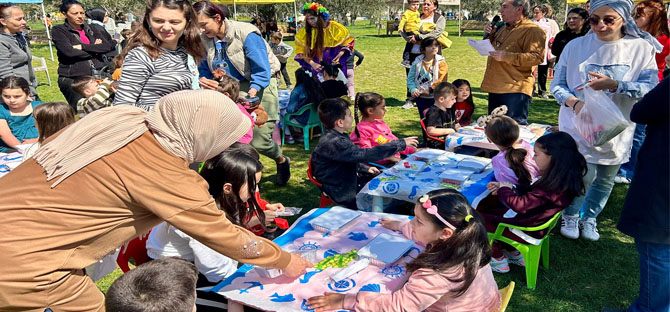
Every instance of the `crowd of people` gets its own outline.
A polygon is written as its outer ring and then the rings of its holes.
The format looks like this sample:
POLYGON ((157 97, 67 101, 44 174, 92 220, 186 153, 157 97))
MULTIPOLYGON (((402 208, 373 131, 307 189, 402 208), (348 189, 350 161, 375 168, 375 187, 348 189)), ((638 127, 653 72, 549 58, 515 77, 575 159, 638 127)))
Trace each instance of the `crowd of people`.
MULTIPOLYGON (((235 272, 239 262, 278 269, 288 278, 300 277, 312 264, 297 254, 288 253, 270 240, 283 204, 263 201, 257 187, 262 177, 261 155, 275 161, 278 187, 289 183, 291 161, 272 137, 284 112, 280 112, 278 91, 281 80, 291 93, 284 113, 294 114, 307 105, 314 105, 324 130, 308 162, 323 192, 338 205, 357 210, 356 195, 371 178, 423 147, 445 150, 445 137, 472 123, 475 106, 469 80, 448 78, 446 19, 438 13, 438 0, 411 0, 398 29, 405 43, 401 64, 406 67, 407 108, 418 110, 423 139, 397 137, 386 122, 386 100, 381 93, 355 91, 354 72, 365 58, 346 27, 333 20, 327 8, 316 2, 302 6, 306 24, 295 32, 295 49, 285 43, 275 21, 247 23, 231 20, 228 8, 208 1, 148 0, 143 17, 121 39, 106 30, 110 15, 102 8, 88 9, 75 0, 64 0, 59 9, 66 19, 51 29, 58 56, 58 86, 66 102, 41 103, 28 44, 22 33, 27 24, 20 6, 0 5, 0 152, 21 151, 24 162, 0 180, 0 225, 9 235, 0 236, 0 300, 0 310, 84 311, 192 311, 197 297, 226 303, 225 297, 196 290, 196 286, 216 284, 235 272), (119 278, 104 296, 84 269, 133 238, 150 231, 146 247, 150 261, 119 278), (293 54, 299 67, 291 78, 286 68, 293 54)), ((475 210, 458 190, 445 189, 428 192, 412 205, 415 218, 406 223, 385 219, 380 223, 427 248, 406 266, 409 278, 403 287, 391 293, 325 294, 305 301, 315 311, 347 309, 358 311, 498 311, 501 301, 493 273, 508 273, 510 264, 526 266, 522 253, 501 242, 490 244, 486 232, 494 232, 500 222, 525 227, 540 226, 562 211, 560 234, 569 239, 599 240, 598 221, 616 181, 631 183, 617 228, 634 238, 640 258, 640 291, 628 311, 664 311, 670 309, 670 295, 657 292, 670 286, 669 148, 667 67, 670 60, 670 35, 665 7, 657 0, 646 0, 634 6, 632 0, 595 0, 569 11, 561 31, 547 3, 531 7, 529 0, 502 0, 499 19, 483 30, 495 51, 490 52, 480 90, 489 93, 485 135, 500 151, 491 159, 495 180, 487 185, 491 193, 475 210), (575 121, 594 104, 587 99, 598 91, 628 120, 618 131, 597 145, 585 138, 575 121), (520 138, 520 126, 527 125, 533 95, 548 99, 549 91, 559 105, 558 128, 531 144, 520 138), (547 90, 548 70, 554 70, 554 78, 547 90)), ((546 231, 504 233, 510 239, 521 242, 544 237, 546 231)), ((290 141, 308 137, 297 127, 285 132, 290 141)), ((291 119, 304 125, 310 117, 308 111, 291 119)), ((241 311, 241 306, 229 300, 228 311, 241 311)))

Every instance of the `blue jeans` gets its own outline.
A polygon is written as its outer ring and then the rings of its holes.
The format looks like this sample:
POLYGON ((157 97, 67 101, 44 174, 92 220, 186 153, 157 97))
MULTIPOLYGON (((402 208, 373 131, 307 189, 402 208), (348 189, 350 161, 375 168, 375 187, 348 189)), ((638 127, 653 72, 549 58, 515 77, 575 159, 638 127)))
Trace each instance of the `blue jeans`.
POLYGON ((639 150, 643 143, 646 136, 646 125, 637 124, 635 129, 632 146, 630 158, 628 162, 622 165, 619 170, 618 175, 630 179, 632 179, 635 166, 637 159, 637 155, 639 150))
POLYGON ((670 284, 670 245, 645 242, 636 239, 635 244, 639 254, 640 274, 640 282, 639 295, 635 302, 627 309, 627 312, 640 312, 644 311, 665 312, 670 311, 670 295, 668 291, 670 284))
POLYGON ((614 181, 620 165, 602 165, 587 163, 587 173, 583 179, 586 190, 586 195, 575 197, 572 203, 563 211, 567 215, 576 215, 583 211, 582 219, 591 218, 596 218, 603 209, 609 197, 614 185, 614 181))

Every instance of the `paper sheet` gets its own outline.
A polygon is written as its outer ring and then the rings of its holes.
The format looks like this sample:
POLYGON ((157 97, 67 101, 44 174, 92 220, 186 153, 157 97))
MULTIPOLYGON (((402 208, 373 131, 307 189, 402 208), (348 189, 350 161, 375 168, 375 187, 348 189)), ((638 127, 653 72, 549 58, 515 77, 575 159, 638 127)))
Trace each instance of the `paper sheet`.
POLYGON ((470 38, 468 38, 468 42, 472 47, 476 49, 479 54, 483 56, 489 56, 489 52, 494 52, 495 50, 491 44, 490 40, 484 39, 486 40, 481 40, 477 41, 470 38))

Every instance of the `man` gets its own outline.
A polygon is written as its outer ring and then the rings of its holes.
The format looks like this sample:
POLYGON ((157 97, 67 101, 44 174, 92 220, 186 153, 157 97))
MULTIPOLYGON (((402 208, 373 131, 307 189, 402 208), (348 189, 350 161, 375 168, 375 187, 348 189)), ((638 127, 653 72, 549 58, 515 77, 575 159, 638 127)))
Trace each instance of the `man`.
POLYGON ((496 51, 489 53, 486 70, 481 89, 489 93, 488 113, 497 107, 504 105, 508 107, 507 115, 523 125, 527 124, 528 110, 531 98, 534 82, 532 74, 534 68, 544 60, 546 34, 542 29, 528 19, 530 12, 530 5, 528 0, 504 0, 499 12, 505 25, 495 30, 490 24, 484 30, 496 51))

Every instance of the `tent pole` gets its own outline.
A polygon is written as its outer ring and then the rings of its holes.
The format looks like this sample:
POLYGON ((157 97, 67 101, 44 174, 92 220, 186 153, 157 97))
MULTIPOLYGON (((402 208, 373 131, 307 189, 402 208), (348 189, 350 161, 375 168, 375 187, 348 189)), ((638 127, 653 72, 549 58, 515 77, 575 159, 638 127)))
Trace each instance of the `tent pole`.
POLYGON ((235 0, 233 1, 234 9, 234 18, 237 22, 237 17, 236 4, 235 0))
POLYGON ((459 0, 459 10, 458 8, 459 16, 459 22, 458 27, 459 25, 459 37, 461 37, 461 29, 462 17, 463 13, 462 10, 461 1, 459 0))
POLYGON ((297 33, 297 28, 298 22, 297 18, 298 20, 297 8, 296 1, 292 2, 294 3, 294 21, 296 29, 296 35, 297 33))
POLYGON ((41 2, 41 6, 43 14, 43 20, 45 27, 47 35, 49 48, 50 52, 51 61, 54 61, 54 59, 51 41, 51 37, 49 29, 46 21, 46 17, 45 8, 43 2, 41 2))

